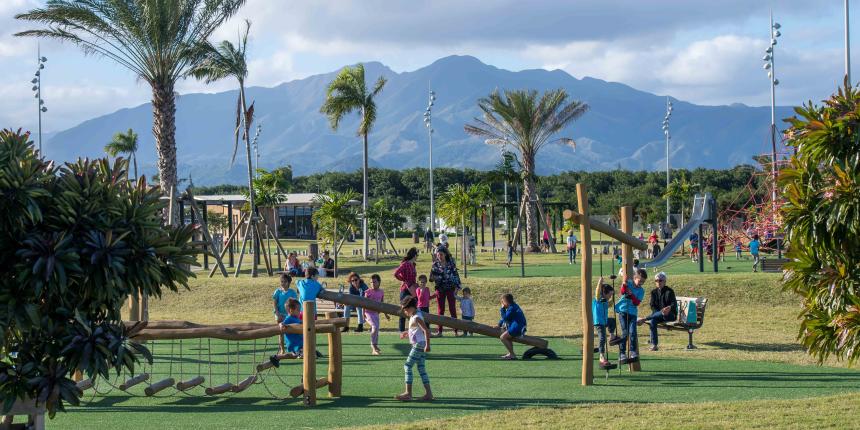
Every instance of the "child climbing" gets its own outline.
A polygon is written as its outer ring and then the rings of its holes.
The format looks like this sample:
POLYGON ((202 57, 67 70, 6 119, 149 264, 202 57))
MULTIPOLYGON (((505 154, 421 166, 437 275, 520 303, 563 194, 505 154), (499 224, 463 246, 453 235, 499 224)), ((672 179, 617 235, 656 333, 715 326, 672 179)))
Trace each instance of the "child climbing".
MULTIPOLYGON (((463 320, 472 321, 474 320, 475 310, 470 288, 467 287, 462 289, 462 296, 457 296, 458 301, 460 302, 461 316, 463 320)), ((473 334, 464 330, 463 337, 472 335, 473 334)))
POLYGON ((619 349, 619 364, 625 364, 638 361, 639 357, 638 351, 637 326, 638 307, 644 297, 644 289, 642 286, 647 277, 647 272, 643 269, 636 269, 633 280, 625 278, 621 288, 621 298, 616 305, 615 308, 622 330, 622 335, 619 339, 618 343, 619 349), (629 342, 629 351, 626 347, 629 342))
POLYGON ((593 324, 597 330, 599 338, 598 347, 600 367, 606 370, 617 367, 608 360, 607 345, 607 329, 612 337, 609 341, 617 341, 617 337, 615 333, 616 325, 615 319, 608 318, 608 303, 614 293, 614 288, 610 285, 604 283, 604 278, 601 276, 598 281, 592 302, 593 324))
MULTIPOLYGON (((364 311, 366 320, 370 326, 372 355, 380 355, 381 352, 378 346, 379 325, 380 325, 379 313, 366 309, 364 311)), ((384 301, 384 293, 381 287, 381 277, 377 274, 373 274, 371 277, 371 288, 367 290, 364 294, 365 297, 373 301, 382 302, 384 301)), ((384 314, 386 319, 390 320, 389 314, 384 314)))
MULTIPOLYGON (((287 311, 286 304, 288 299, 298 299, 296 292, 290 288, 292 278, 289 273, 283 272, 280 276, 280 286, 273 292, 272 299, 274 308, 273 312, 277 323, 281 323, 287 315, 287 311)), ((284 354, 285 350, 284 339, 279 336, 279 354, 284 354)))
POLYGON ((413 398, 412 393, 413 377, 413 373, 412 369, 413 365, 417 366, 418 372, 424 386, 425 394, 420 400, 427 401, 433 400, 433 396, 428 375, 425 368, 426 353, 430 352, 430 335, 428 327, 423 318, 423 313, 417 309, 417 298, 408 295, 401 303, 401 311, 409 318, 408 329, 408 337, 411 345, 411 349, 404 365, 405 377, 405 392, 396 396, 396 399, 402 401, 411 401, 413 398))
POLYGON ((295 299, 291 298, 287 300, 286 308, 288 313, 279 326, 283 334, 282 339, 286 345, 286 350, 282 351, 275 355, 270 356, 270 361, 275 367, 279 367, 280 360, 288 358, 296 358, 301 357, 303 348, 303 334, 295 334, 285 333, 286 327, 291 324, 297 324, 301 325, 302 321, 299 317, 300 303, 295 299))

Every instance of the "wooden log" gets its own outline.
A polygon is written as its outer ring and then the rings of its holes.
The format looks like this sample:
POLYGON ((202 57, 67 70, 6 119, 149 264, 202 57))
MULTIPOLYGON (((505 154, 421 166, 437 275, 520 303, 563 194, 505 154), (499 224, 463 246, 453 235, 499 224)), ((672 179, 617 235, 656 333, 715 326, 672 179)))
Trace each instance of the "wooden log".
POLYGON ((317 389, 322 388, 328 385, 329 385, 329 380, 326 378, 318 378, 316 381, 315 388, 317 389))
POLYGON ((176 381, 174 378, 168 378, 157 382, 151 385, 144 390, 146 396, 152 396, 165 389, 174 385, 176 381))
MULTIPOLYGON (((303 319, 304 338, 303 353, 303 374, 304 396, 304 404, 308 406, 316 406, 316 388, 315 384, 316 378, 316 330, 314 318, 308 317, 303 319)), ((315 314, 315 302, 306 301, 302 303, 304 315, 310 316, 315 314)))
MULTIPOLYGON (((633 274, 633 259, 632 248, 630 244, 624 243, 622 246, 622 264, 624 275, 632 280, 633 274)), ((622 231, 628 234, 632 233, 632 222, 633 216, 632 207, 628 206, 623 206, 621 209, 621 223, 622 231)), ((629 372, 636 372, 641 370, 641 366, 638 360, 628 365, 629 372)), ((627 353, 630 354, 631 341, 632 337, 628 335, 627 342, 627 353)))
MULTIPOLYGON (((354 295, 325 290, 319 293, 317 297, 346 305, 359 307, 396 316, 402 316, 400 306, 378 302, 354 295)), ((432 314, 424 314, 425 322, 429 325, 440 325, 460 330, 497 338, 502 334, 502 329, 474 322, 432 314)), ((542 348, 548 348, 548 340, 540 338, 524 335, 511 339, 514 342, 542 348)))
POLYGON ((257 375, 251 375, 242 381, 238 384, 233 386, 230 390, 234 393, 239 393, 245 390, 251 386, 257 379, 257 375))
MULTIPOLYGON (((592 299, 591 295, 592 281, 592 254, 584 251, 581 256, 581 312, 583 332, 582 352, 583 356, 581 371, 581 385, 586 386, 593 384, 594 334, 593 330, 592 299)), ((579 211, 587 220, 590 212, 588 202, 587 187, 579 182, 576 186, 579 211)), ((582 249, 589 249, 591 245, 591 230, 590 223, 580 223, 582 249)))
POLYGON ((210 387, 205 389, 205 395, 217 395, 225 393, 232 390, 235 385, 228 382, 229 383, 222 384, 214 387, 210 387))
MULTIPOLYGON (((150 321, 146 322, 144 328, 155 330, 172 329, 211 328, 231 328, 238 331, 245 331, 271 327, 273 323, 262 323, 252 322, 236 323, 214 324, 203 324, 180 320, 161 320, 157 321, 150 321)), ((345 327, 348 322, 345 318, 336 316, 332 318, 317 319, 315 324, 320 325, 332 324, 345 327)), ((145 324, 142 322, 125 321, 124 324, 128 330, 135 326, 145 324)), ((335 312, 337 316, 341 312, 335 312)))
MULTIPOLYGON (((272 324, 265 328, 249 330, 237 330, 226 327, 205 327, 185 329, 153 329, 145 328, 132 338, 137 341, 148 340, 165 340, 207 338, 238 341, 260 339, 278 336, 284 333, 295 334, 302 334, 303 330, 299 324, 291 324, 285 327, 283 332, 279 325, 272 324)), ((332 324, 320 325, 316 331, 320 333, 329 333, 341 330, 345 323, 342 325, 336 325, 332 324)))
MULTIPOLYGON (((257 372, 262 372, 271 368, 275 366, 271 363, 272 362, 267 360, 258 364, 256 367, 257 372)), ((296 359, 300 357, 291 356, 287 356, 282 358, 281 359, 281 360, 290 359, 296 359)))
MULTIPOLYGON (((328 335, 328 354, 329 360, 328 365, 329 397, 340 397, 342 384, 342 343, 341 332, 337 331, 328 335)), ((327 313, 330 318, 337 313, 327 313)))
POLYGON ((81 392, 91 388, 94 386, 94 381, 92 378, 88 378, 80 381, 76 383, 76 386, 81 392))
POLYGON ((294 398, 299 396, 303 394, 304 392, 304 385, 302 384, 303 385, 298 385, 294 387, 290 390, 289 395, 294 398))
POLYGON ((176 384, 176 389, 180 391, 185 391, 195 387, 205 382, 205 378, 202 376, 198 376, 191 379, 185 381, 181 381, 176 384))
POLYGON ((648 246, 646 242, 642 241, 628 233, 624 232, 598 220, 593 219, 571 210, 564 210, 564 219, 573 221, 579 224, 583 224, 584 220, 588 220, 590 228, 607 235, 623 243, 630 245, 635 248, 641 250, 647 250, 648 246))
POLYGON ((125 391, 132 387, 141 383, 148 380, 150 376, 148 373, 144 373, 137 375, 126 380, 126 381, 119 385, 119 390, 125 391))

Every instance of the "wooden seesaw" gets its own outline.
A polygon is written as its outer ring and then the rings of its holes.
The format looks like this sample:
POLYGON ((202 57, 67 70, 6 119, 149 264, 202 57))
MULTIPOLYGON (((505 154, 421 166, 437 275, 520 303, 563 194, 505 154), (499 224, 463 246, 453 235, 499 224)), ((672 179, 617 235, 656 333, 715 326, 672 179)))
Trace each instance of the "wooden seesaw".
MULTIPOLYGON (((349 306, 357 307, 400 317, 405 316, 398 305, 382 303, 358 296, 345 293, 324 290, 317 296, 322 299, 349 306)), ((433 314, 425 313, 424 319, 428 326, 433 325, 439 325, 459 330, 471 332, 491 337, 498 338, 503 333, 502 329, 479 323, 433 314)), ((555 352, 548 348, 548 341, 544 339, 526 335, 512 338, 513 342, 529 345, 533 347, 523 353, 523 359, 529 359, 537 355, 542 355, 551 359, 557 359, 555 352)))

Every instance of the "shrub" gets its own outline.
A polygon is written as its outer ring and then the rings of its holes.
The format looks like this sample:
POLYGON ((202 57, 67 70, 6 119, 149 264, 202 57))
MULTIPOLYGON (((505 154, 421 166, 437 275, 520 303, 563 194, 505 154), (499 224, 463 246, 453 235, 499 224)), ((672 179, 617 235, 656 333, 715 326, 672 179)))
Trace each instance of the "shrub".
POLYGON ((167 228, 162 226, 161 215, 165 205, 157 188, 148 186, 143 178, 134 183, 127 180, 128 160, 81 160, 58 167, 38 157, 27 134, 3 129, 0 134, 0 290, 0 393, 5 411, 17 400, 29 398, 46 405, 51 417, 67 403, 78 404, 78 391, 69 375, 77 369, 92 377, 108 377, 110 371, 132 370, 141 357, 151 360, 150 352, 131 340, 121 321, 120 310, 129 294, 160 296, 164 288, 175 291, 181 286, 186 286, 195 252, 190 246, 192 227, 167 228))

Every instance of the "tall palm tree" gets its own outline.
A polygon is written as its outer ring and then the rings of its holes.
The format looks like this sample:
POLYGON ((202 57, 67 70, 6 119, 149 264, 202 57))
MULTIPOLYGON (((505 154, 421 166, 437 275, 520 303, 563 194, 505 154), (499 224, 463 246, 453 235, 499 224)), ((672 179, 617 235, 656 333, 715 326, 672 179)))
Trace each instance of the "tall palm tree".
POLYGON ((364 257, 366 261, 369 250, 367 213, 368 209, 368 136, 376 119, 376 108, 375 97, 381 92, 387 80, 380 76, 372 88, 368 89, 365 79, 365 70, 362 63, 352 67, 344 67, 327 88, 326 99, 320 110, 328 117, 332 129, 336 130, 344 116, 354 111, 359 111, 361 118, 357 134, 363 137, 363 186, 362 207, 363 215, 362 224, 364 247, 364 257))
MULTIPOLYGON (((194 56, 196 61, 188 72, 189 75, 208 84, 215 81, 231 77, 237 80, 239 87, 236 106, 234 133, 234 145, 231 158, 231 166, 235 159, 239 145, 240 135, 245 147, 248 176, 248 201, 250 210, 254 216, 258 216, 258 208, 254 183, 253 164, 251 152, 250 130, 253 119, 253 102, 249 108, 245 93, 245 83, 248 74, 247 59, 247 42, 251 23, 246 19, 244 33, 240 33, 240 38, 237 46, 226 40, 221 42, 216 46, 208 42, 196 45, 194 56)), ((251 232, 252 246, 256 251, 260 239, 252 228, 251 232)), ((256 265, 252 265, 252 277, 256 276, 256 265)))
POLYGON ((324 243, 330 242, 333 248, 335 263, 335 273, 337 273, 339 251, 348 234, 353 232, 357 223, 357 215, 354 209, 353 202, 359 194, 350 189, 344 192, 335 192, 321 193, 314 197, 314 201, 319 204, 319 208, 312 213, 312 221, 324 243))
POLYGON ((478 188, 474 185, 468 188, 461 184, 454 184, 449 186, 439 199, 437 212, 445 221, 447 225, 460 225, 461 229, 462 247, 462 262, 465 276, 467 276, 466 257, 466 252, 468 245, 466 241, 466 217, 476 206, 476 197, 479 192, 478 188))
POLYGON ((137 181, 138 175, 136 153, 138 149, 138 135, 130 127, 126 133, 118 132, 114 135, 111 142, 105 145, 104 149, 106 153, 113 157, 115 157, 120 154, 128 154, 133 161, 134 180, 137 181))
MULTIPOLYGON (((158 171, 163 192, 168 193, 177 185, 177 171, 175 127, 175 83, 183 77, 194 62, 193 47, 203 42, 226 20, 235 14, 246 0, 89 0, 85 1, 49 0, 45 7, 35 9, 23 14, 15 15, 17 19, 44 24, 43 28, 20 32, 15 36, 30 36, 57 39, 78 45, 85 53, 96 54, 109 58, 136 74, 138 78, 149 84, 152 90, 153 130, 158 156, 158 171)), ((174 205, 173 219, 178 219, 178 205, 174 205)))
POLYGON ((568 101, 568 93, 562 89, 546 91, 540 98, 536 90, 507 90, 502 93, 496 90, 487 97, 479 99, 478 106, 483 113, 482 118, 475 118, 475 123, 465 125, 465 133, 486 138, 485 143, 502 145, 509 144, 519 153, 519 161, 522 167, 523 194, 522 198, 526 205, 526 231, 528 246, 531 251, 539 251, 538 227, 535 204, 538 193, 535 181, 535 158, 540 149, 548 143, 557 142, 575 146, 574 140, 567 138, 553 138, 553 136, 586 112, 589 107, 584 103, 576 100, 568 101))

